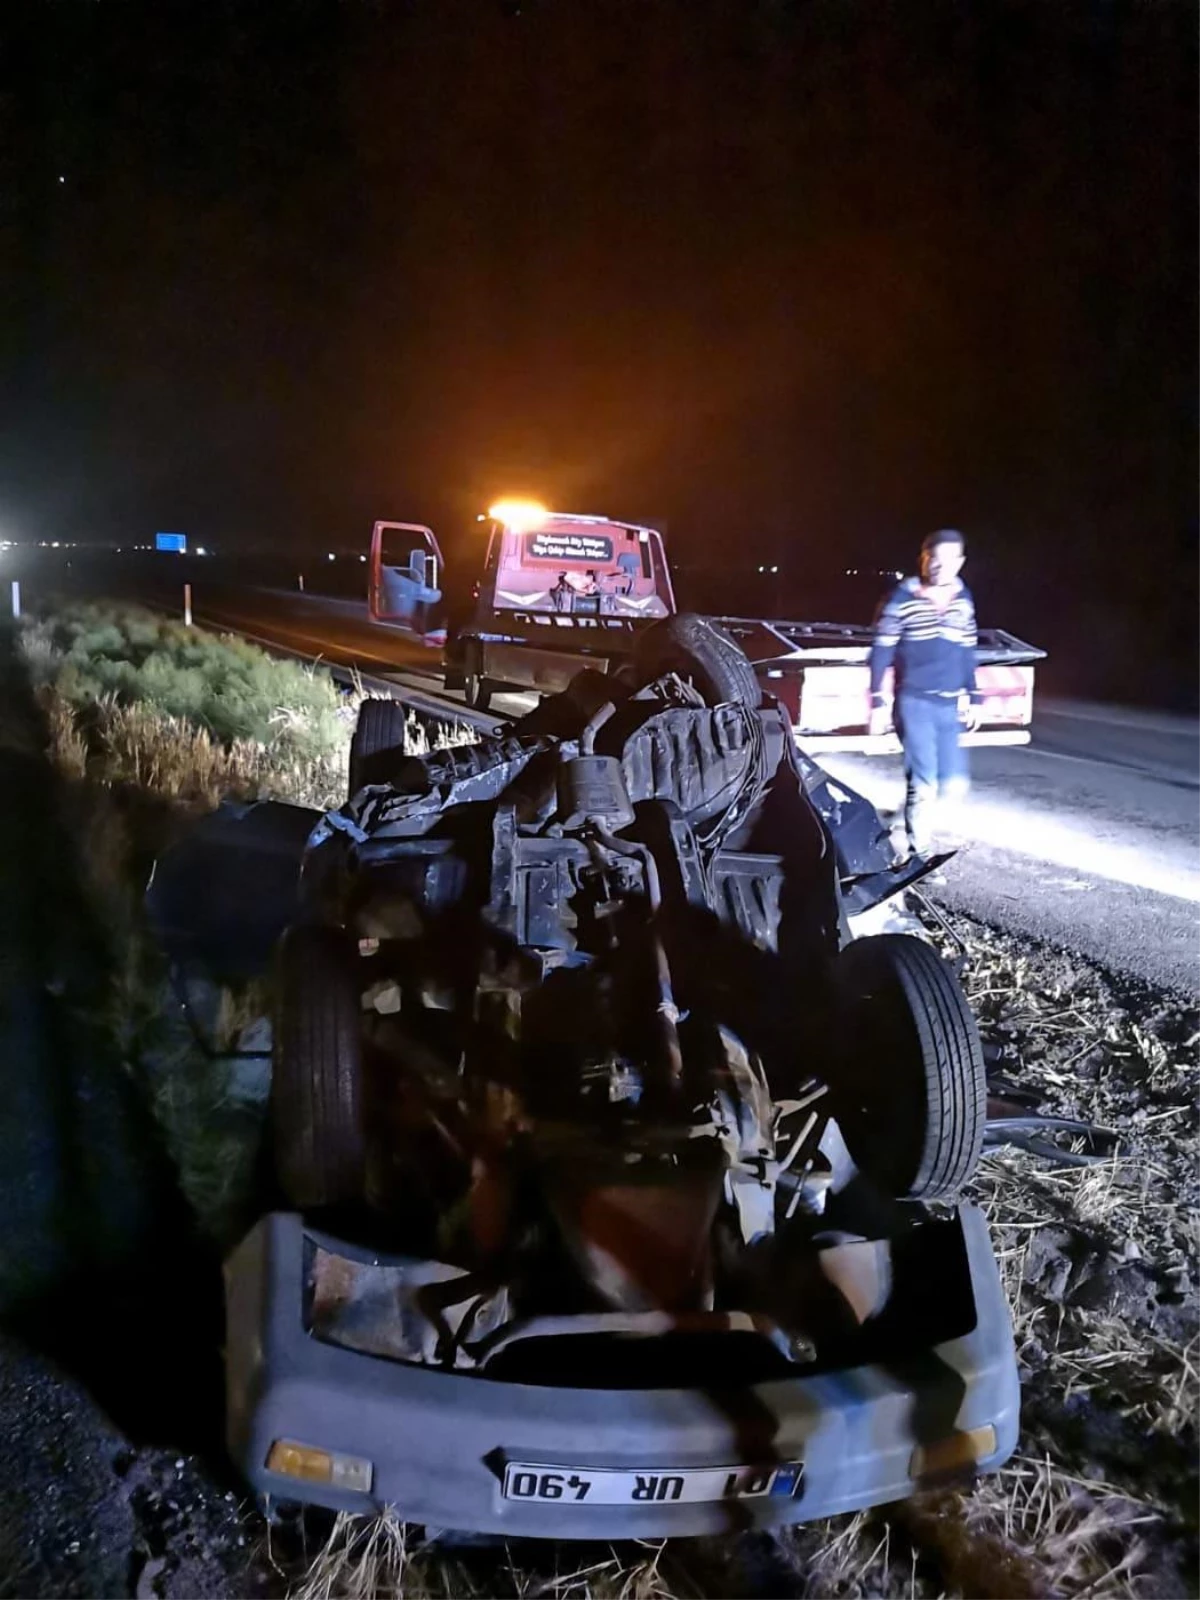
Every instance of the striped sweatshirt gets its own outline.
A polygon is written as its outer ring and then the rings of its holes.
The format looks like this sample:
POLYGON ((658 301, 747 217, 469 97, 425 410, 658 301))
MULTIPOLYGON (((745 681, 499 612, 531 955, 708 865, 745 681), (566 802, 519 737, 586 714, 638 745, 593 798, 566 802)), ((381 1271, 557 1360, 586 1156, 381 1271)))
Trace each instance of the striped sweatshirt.
POLYGON ((877 619, 870 659, 870 690, 873 704, 882 704, 882 681, 889 667, 894 667, 896 692, 949 696, 968 692, 974 701, 979 699, 975 678, 977 634, 973 598, 961 581, 946 610, 940 610, 922 591, 921 579, 911 576, 899 583, 882 605, 877 619))

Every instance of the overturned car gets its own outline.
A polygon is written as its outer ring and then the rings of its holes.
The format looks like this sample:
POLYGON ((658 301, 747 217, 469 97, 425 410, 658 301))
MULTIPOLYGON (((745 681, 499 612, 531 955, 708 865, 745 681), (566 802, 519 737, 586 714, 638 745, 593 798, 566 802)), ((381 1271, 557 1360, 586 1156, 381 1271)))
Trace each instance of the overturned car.
POLYGON ((953 969, 928 942, 900 932, 855 937, 856 928, 921 870, 895 864, 876 813, 798 754, 786 713, 767 700, 738 647, 700 618, 674 617, 645 633, 636 662, 616 678, 587 672, 528 717, 475 744, 409 757, 400 707, 367 701, 354 739, 350 801, 318 823, 305 852, 299 914, 280 945, 269 1132, 277 1201, 227 1263, 228 1434, 234 1456, 259 1492, 351 1510, 387 1505, 425 1526, 573 1538, 655 1536, 783 1524, 896 1499, 945 1474, 999 1466, 1015 1445, 1019 1394, 1009 1318, 982 1214, 957 1198, 979 1159, 986 1110, 980 1039, 953 969))

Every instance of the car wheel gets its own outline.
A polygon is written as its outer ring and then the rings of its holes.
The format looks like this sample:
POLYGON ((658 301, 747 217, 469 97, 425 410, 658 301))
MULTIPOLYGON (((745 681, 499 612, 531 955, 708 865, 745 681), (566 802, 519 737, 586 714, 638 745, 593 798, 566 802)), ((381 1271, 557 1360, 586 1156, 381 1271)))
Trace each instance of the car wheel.
POLYGON ((407 755, 408 727, 406 710, 397 701, 389 699, 367 699, 361 705, 350 749, 349 766, 349 791, 351 797, 368 784, 385 782, 392 762, 388 759, 407 755))
POLYGON ((491 688, 482 674, 481 663, 478 653, 473 650, 468 653, 464 675, 464 697, 468 706, 483 713, 487 712, 491 699, 491 688))
POLYGON ((277 998, 268 1117, 276 1175, 287 1201, 301 1211, 353 1204, 363 1197, 366 1142, 363 1128, 360 995, 353 944, 341 930, 307 924, 287 930, 281 942, 277 962, 277 998))
POLYGON ((954 970, 925 941, 905 934, 886 934, 853 940, 839 955, 835 969, 844 1053, 832 1101, 850 1155, 862 1174, 897 1199, 926 1200, 953 1196, 971 1179, 979 1163, 986 1112, 986 1082, 979 1030, 954 970))
POLYGON ((642 685, 671 671, 691 681, 709 705, 734 703, 753 710, 760 706, 762 695, 753 667, 737 643, 709 619, 693 614, 681 613, 655 623, 639 636, 635 648, 635 665, 642 685))

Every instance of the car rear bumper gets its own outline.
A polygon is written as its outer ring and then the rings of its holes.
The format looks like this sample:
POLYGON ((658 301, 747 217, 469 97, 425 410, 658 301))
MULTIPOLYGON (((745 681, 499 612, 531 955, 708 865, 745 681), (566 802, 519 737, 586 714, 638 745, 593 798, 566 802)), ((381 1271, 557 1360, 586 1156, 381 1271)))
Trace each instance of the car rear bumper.
POLYGON ((548 1388, 408 1365, 319 1342, 303 1326, 306 1226, 296 1214, 271 1214, 257 1225, 227 1262, 227 1429, 231 1454, 257 1492, 353 1512, 393 1506, 405 1520, 436 1527, 522 1536, 591 1539, 679 1536, 784 1525, 900 1499, 915 1490, 914 1452, 970 1430, 994 1430, 994 1445, 976 1462, 980 1471, 1000 1466, 1016 1445, 1019 1393, 1010 1319, 983 1216, 972 1207, 959 1211, 977 1313, 974 1330, 913 1360, 712 1390, 548 1388), (764 1465, 761 1439, 770 1439, 770 1460, 803 1463, 803 1485, 794 1497, 614 1506, 503 1499, 501 1487, 506 1462, 652 1473, 698 1467, 764 1465), (267 1456, 275 1440, 293 1441, 370 1460, 374 1472, 370 1493, 300 1482, 267 1469, 267 1456))

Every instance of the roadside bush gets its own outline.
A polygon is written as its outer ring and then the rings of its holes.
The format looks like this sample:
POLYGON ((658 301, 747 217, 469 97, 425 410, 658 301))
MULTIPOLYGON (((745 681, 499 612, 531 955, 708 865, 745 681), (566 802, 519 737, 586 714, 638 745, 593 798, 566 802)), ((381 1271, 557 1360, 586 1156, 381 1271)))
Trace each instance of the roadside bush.
MULTIPOLYGON (((161 618, 137 608, 91 603, 22 622, 21 650, 47 718, 55 763, 66 776, 131 787, 186 809, 212 809, 223 799, 277 799, 324 809, 345 800, 350 740, 363 694, 342 691, 325 669, 271 656, 235 635, 216 635, 161 618)), ((471 729, 452 724, 431 732, 410 712, 406 745, 412 753, 473 738, 471 729)))
POLYGON ((349 746, 359 695, 345 696, 325 670, 275 658, 234 636, 217 636, 134 609, 92 603, 24 622, 21 648, 49 722, 56 762, 70 776, 132 786, 189 808, 212 808, 223 798, 278 798, 323 808, 344 798, 349 746))
POLYGON ((284 739, 294 754, 306 759, 325 757, 348 740, 342 696, 328 673, 274 657, 236 636, 217 636, 134 609, 91 605, 73 607, 26 624, 22 645, 36 684, 52 684, 74 707, 114 697, 121 704, 142 703, 203 730, 222 745, 245 739, 263 745, 284 739))

